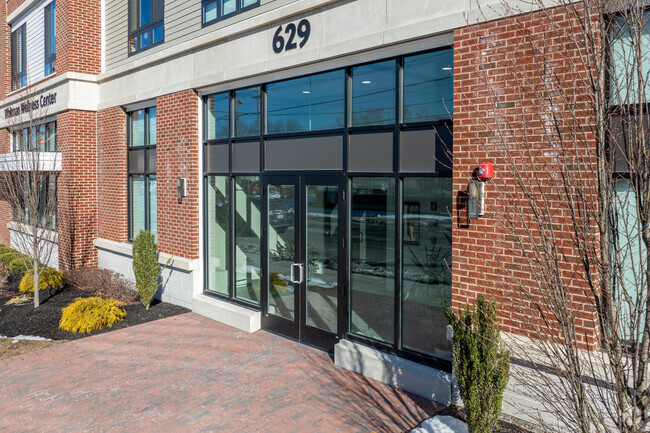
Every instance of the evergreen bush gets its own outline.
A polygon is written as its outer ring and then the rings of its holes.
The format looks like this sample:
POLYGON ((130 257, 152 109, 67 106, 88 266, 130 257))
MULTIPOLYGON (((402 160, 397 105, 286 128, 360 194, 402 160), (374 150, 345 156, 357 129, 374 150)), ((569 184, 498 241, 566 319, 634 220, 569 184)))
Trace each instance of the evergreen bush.
POLYGON ((141 230, 133 242, 133 268, 135 276, 137 293, 143 305, 148 309, 159 287, 159 280, 161 272, 158 260, 157 244, 155 239, 155 235, 145 230, 141 230))
POLYGON ((95 330, 112 326, 126 317, 126 313, 124 309, 120 308, 121 303, 113 299, 106 299, 98 297, 90 297, 88 298, 77 298, 69 305, 62 309, 62 316, 59 325, 60 329, 75 333, 89 333, 95 330))
POLYGON ((23 257, 19 254, 13 258, 8 264, 8 268, 12 275, 20 275, 25 273, 28 269, 25 265, 25 261, 23 257))
POLYGON ((496 312, 496 303, 486 301, 484 296, 479 295, 475 309, 471 310, 467 304, 465 310, 457 315, 448 307, 445 313, 453 329, 453 368, 458 381, 460 394, 467 411, 469 433, 491 433, 498 429, 498 421, 502 408, 503 395, 509 378, 510 353, 501 342, 496 312))
MULTIPOLYGON (((39 290, 58 288, 62 287, 65 283, 65 277, 64 273, 49 267, 44 269, 39 277, 39 290)), ((19 286, 19 291, 24 293, 26 292, 34 292, 34 283, 31 269, 24 274, 19 286)))
POLYGON ((10 250, 4 251, 0 251, 0 263, 4 264, 4 265, 8 266, 12 260, 13 260, 17 257, 21 257, 21 254, 14 250, 8 249, 10 250))

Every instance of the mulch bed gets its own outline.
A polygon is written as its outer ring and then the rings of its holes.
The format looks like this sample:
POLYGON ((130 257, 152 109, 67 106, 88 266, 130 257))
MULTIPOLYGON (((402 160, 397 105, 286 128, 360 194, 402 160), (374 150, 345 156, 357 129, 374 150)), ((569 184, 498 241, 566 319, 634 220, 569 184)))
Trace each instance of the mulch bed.
MULTIPOLYGON (((494 432, 496 433, 530 433, 537 432, 537 429, 533 426, 509 416, 501 414, 499 424, 499 429, 494 432)), ((435 415, 447 415, 452 416, 465 422, 467 422, 467 416, 465 408, 460 408, 457 406, 449 406, 436 413, 435 415)))
POLYGON ((0 291, 0 335, 7 337, 14 337, 20 335, 29 335, 38 336, 54 340, 72 340, 124 328, 130 326, 189 312, 188 309, 156 300, 151 305, 147 311, 141 303, 121 306, 126 310, 126 317, 112 327, 94 331, 89 334, 77 334, 61 330, 58 326, 62 309, 70 304, 75 298, 96 296, 92 290, 82 290, 68 285, 57 291, 51 291, 45 290, 40 292, 40 306, 35 309, 32 301, 26 304, 18 305, 4 305, 10 298, 18 294, 18 279, 12 278, 0 291))

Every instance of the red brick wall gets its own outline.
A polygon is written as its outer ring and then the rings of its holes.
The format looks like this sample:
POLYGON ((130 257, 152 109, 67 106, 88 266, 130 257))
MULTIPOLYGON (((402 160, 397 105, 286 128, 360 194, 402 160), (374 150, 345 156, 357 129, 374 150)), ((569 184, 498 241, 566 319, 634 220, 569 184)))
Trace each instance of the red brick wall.
POLYGON ((198 141, 199 99, 194 91, 190 90, 159 97, 157 101, 157 191, 158 226, 157 226, 159 250, 180 257, 194 259, 199 257, 199 215, 200 211, 199 196, 199 145, 198 141), (178 177, 187 178, 187 196, 179 201, 177 197, 176 181, 178 177))
POLYGON ((116 107, 98 112, 98 164, 97 168, 98 182, 98 237, 120 242, 127 242, 127 186, 126 113, 122 108, 116 107))
POLYGON ((97 113, 72 110, 57 115, 57 144, 61 152, 62 168, 57 187, 59 246, 59 265, 64 269, 72 269, 80 267, 97 265, 97 253, 92 241, 97 237, 97 113))
MULTIPOLYGON (((505 222, 509 211, 508 204, 518 199, 525 209, 526 205, 516 181, 515 167, 525 173, 533 169, 530 164, 524 165, 525 159, 513 163, 502 149, 533 149, 535 160, 535 169, 542 173, 544 189, 559 184, 553 176, 557 169, 545 122, 549 120, 547 107, 539 89, 555 90, 549 77, 558 77, 566 93, 577 100, 584 99, 587 89, 579 85, 575 75, 582 73, 569 67, 577 52, 574 46, 561 36, 540 12, 459 29, 454 34, 454 184, 455 204, 454 210, 452 303, 455 308, 460 308, 481 293, 499 302, 502 331, 538 336, 531 329, 531 313, 534 309, 534 296, 541 296, 538 282, 505 222), (487 184, 487 208, 485 216, 467 223, 463 196, 473 172, 483 160, 494 161, 496 179, 487 184), (546 51, 542 56, 536 58, 530 44, 531 39, 546 51), (540 61, 553 72, 549 75, 540 74, 540 61)), ((560 272, 571 297, 570 307, 581 311, 575 323, 582 347, 595 348, 597 344, 597 322, 593 308, 581 304, 584 273, 571 240, 573 234, 568 210, 560 195, 550 195, 556 199, 551 203, 558 243, 565 253, 560 266, 560 272)), ((554 21, 570 29, 568 17, 560 9, 552 11, 554 21)), ((558 119, 568 118, 567 106, 559 103, 552 108, 558 119)), ((534 229, 533 216, 528 207, 523 216, 534 229)), ((586 141, 585 148, 594 145, 586 141)), ((537 198, 541 190, 534 189, 537 198)), ((584 123, 590 122, 585 113, 584 123)), ((560 124, 561 129, 571 126, 560 124)))
MULTIPOLYGON (((13 217, 10 205, 4 201, 0 201, 0 243, 9 246, 10 242, 9 235, 9 231, 7 227, 8 223, 13 220, 13 217)), ((0 153, 6 153, 10 151, 10 135, 8 131, 3 128, 0 132, 0 153)))
POLYGON ((97 74, 101 72, 101 15, 100 2, 83 0, 57 0, 56 6, 57 22, 56 28, 57 60, 57 75, 67 72, 76 72, 92 74, 97 74))

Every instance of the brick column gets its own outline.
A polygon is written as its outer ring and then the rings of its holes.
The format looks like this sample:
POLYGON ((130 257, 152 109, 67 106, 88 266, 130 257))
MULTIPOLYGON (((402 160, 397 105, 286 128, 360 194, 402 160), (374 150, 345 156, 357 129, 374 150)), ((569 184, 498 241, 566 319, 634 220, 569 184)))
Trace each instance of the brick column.
POLYGON ((67 72, 75 72, 91 74, 99 74, 101 70, 101 9, 99 1, 76 0, 56 0, 56 21, 57 75, 67 72))
POLYGON ((195 259, 199 257, 199 214, 200 210, 199 195, 199 154, 198 131, 200 99, 193 90, 185 91, 163 96, 157 99, 157 209, 158 226, 157 226, 159 250, 180 257, 195 259), (176 178, 187 178, 187 196, 180 201, 177 197, 176 178))
POLYGON ((97 236, 97 121, 97 113, 71 110, 57 115, 57 144, 61 153, 62 171, 59 177, 57 187, 59 250, 59 264, 62 269, 69 269, 97 265, 97 252, 92 242, 97 236))
POLYGON ((98 237, 120 242, 126 242, 128 238, 127 229, 127 184, 126 113, 122 108, 116 107, 98 112, 98 162, 97 166, 98 186, 98 237))

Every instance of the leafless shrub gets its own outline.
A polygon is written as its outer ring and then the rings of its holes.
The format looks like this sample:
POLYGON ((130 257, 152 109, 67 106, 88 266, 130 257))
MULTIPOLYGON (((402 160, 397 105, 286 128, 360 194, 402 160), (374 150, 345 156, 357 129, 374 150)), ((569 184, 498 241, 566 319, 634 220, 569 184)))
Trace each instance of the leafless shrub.
POLYGON ((5 287, 5 286, 8 281, 9 277, 11 274, 7 266, 0 264, 0 288, 5 287))
POLYGON ((138 298, 134 283, 119 273, 110 270, 93 267, 87 267, 74 270, 66 271, 66 277, 68 282, 75 287, 85 290, 91 291, 98 296, 115 299, 126 304, 133 304, 138 302, 138 298))

